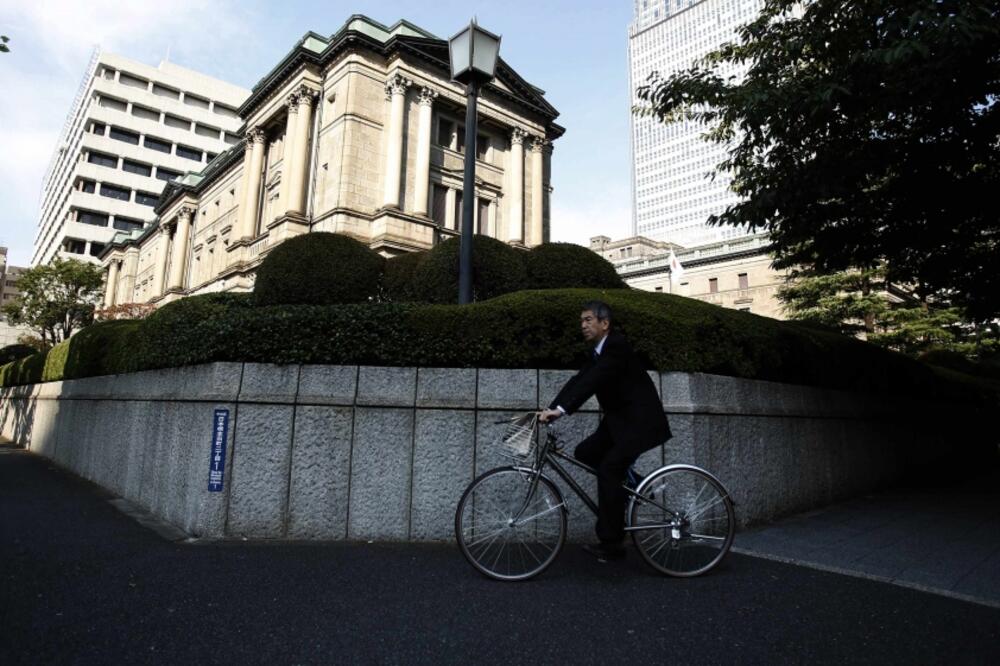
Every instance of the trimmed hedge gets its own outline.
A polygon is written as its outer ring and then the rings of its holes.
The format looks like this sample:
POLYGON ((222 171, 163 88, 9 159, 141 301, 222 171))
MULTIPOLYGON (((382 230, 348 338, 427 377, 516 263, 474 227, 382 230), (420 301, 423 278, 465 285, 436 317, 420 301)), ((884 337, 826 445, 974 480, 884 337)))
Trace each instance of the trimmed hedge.
POLYGON ((346 235, 321 232, 315 232, 297 236, 281 243, 266 256, 258 268, 254 291, 256 302, 261 305, 303 304, 318 305, 364 302, 377 297, 384 259, 366 245, 346 235))
POLYGON ((417 300, 417 291, 415 287, 415 277, 417 269, 426 260, 427 252, 408 252, 386 260, 382 280, 381 299, 386 302, 408 302, 417 300))
POLYGON ((65 377, 171 367, 219 361, 356 364, 400 366, 520 368, 574 368, 582 360, 585 349, 579 334, 579 307, 592 297, 606 300, 614 309, 616 321, 652 369, 697 372, 926 398, 931 396, 996 406, 998 385, 942 373, 920 362, 847 337, 727 309, 683 297, 632 290, 549 290, 521 292, 470 305, 366 304, 254 307, 250 295, 219 294, 190 297, 171 303, 143 321, 96 323, 79 343, 68 341, 64 361, 55 348, 49 364, 41 353, 2 367, 0 374, 4 385, 32 383, 55 377, 60 362, 65 377), (84 361, 84 354, 100 357, 84 361))
MULTIPOLYGON (((473 301, 481 301, 524 289, 527 283, 527 275, 524 252, 488 236, 474 235, 472 275, 473 301)), ((437 244, 427 255, 414 272, 413 295, 416 300, 431 303, 457 303, 458 296, 460 237, 454 237, 437 244)))
POLYGON ((535 289, 597 288, 604 289, 619 289, 628 287, 610 262, 589 249, 576 244, 555 242, 541 244, 531 249, 527 254, 527 264, 528 288, 535 289))
POLYGON ((31 346, 20 344, 13 344, 0 348, 0 366, 11 362, 34 354, 37 350, 31 346))

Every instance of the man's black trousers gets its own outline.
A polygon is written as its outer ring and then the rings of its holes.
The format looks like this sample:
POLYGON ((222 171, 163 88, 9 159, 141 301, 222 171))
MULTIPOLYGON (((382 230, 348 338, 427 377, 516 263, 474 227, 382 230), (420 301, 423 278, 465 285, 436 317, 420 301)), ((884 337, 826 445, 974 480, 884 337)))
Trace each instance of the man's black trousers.
POLYGON ((619 544, 624 540, 624 514, 627 494, 622 487, 628 468, 633 464, 642 451, 636 451, 634 447, 616 446, 603 421, 596 431, 580 443, 575 450, 575 458, 597 470, 598 486, 598 502, 599 508, 596 529, 597 537, 602 543, 619 544))

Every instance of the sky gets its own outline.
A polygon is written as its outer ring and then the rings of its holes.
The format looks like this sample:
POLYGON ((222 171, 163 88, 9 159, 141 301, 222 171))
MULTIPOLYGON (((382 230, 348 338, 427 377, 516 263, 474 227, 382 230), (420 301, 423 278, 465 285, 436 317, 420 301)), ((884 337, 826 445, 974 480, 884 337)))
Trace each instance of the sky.
POLYGON ((552 240, 587 244, 591 236, 601 234, 620 239, 630 234, 629 115, 627 33, 632 4, 629 0, 548 0, 491 2, 436 0, 421 3, 384 0, 379 2, 222 0, 0 0, 0 34, 10 36, 10 52, 0 56, 0 246, 9 247, 8 263, 28 266, 37 224, 41 183, 94 46, 155 66, 169 54, 169 61, 247 88, 266 75, 307 31, 331 36, 353 14, 364 14, 388 26, 403 18, 446 40, 475 16, 481 26, 502 36, 501 57, 525 79, 546 91, 546 99, 561 113, 556 122, 566 127, 566 134, 554 143, 552 174, 552 240))

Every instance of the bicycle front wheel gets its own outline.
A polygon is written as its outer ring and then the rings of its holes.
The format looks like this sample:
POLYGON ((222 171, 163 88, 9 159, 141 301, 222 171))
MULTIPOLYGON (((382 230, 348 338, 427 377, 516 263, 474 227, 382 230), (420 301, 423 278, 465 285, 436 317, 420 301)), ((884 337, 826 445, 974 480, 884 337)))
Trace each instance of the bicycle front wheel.
POLYGON ((629 526, 636 548, 648 563, 661 572, 672 576, 689 577, 700 575, 715 567, 725 556, 731 547, 735 531, 735 515, 732 502, 725 488, 709 474, 694 467, 677 467, 655 472, 642 487, 641 498, 634 499, 631 509, 629 526))
POLYGON ((463 495, 456 510, 455 531, 460 550, 472 566, 488 577, 506 581, 526 580, 544 571, 554 560, 564 543, 566 531, 566 515, 560 494, 550 480, 541 476, 532 494, 528 497, 534 473, 509 467, 488 471, 472 482, 463 495))

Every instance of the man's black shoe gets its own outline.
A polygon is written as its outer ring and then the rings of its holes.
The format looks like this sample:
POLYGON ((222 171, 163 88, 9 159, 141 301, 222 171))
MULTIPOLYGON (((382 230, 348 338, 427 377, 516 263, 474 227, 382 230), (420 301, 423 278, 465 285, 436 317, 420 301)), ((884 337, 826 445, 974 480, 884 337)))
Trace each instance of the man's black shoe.
POLYGON ((586 544, 582 546, 584 551, 594 556, 600 561, 604 562, 612 560, 620 560, 625 557, 626 551, 623 545, 619 544, 609 544, 600 543, 596 544, 586 544))

